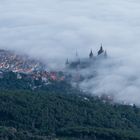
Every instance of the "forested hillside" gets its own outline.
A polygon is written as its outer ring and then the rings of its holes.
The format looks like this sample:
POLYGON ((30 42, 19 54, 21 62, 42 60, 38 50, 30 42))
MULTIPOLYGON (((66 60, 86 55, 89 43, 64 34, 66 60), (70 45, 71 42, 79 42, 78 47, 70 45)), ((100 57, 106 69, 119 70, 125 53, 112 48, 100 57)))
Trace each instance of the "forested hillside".
POLYGON ((73 88, 67 83, 63 82, 55 82, 45 87, 39 88, 35 90, 24 88, 24 85, 26 88, 26 81, 17 79, 11 80, 15 77, 9 75, 10 79, 4 79, 0 81, 3 88, 0 92, 0 139, 3 140, 31 140, 41 140, 56 139, 56 138, 64 140, 74 139, 75 140, 80 139, 93 140, 91 139, 106 140, 136 140, 140 139, 140 110, 135 106, 127 106, 114 104, 105 102, 107 103, 102 102, 99 98, 91 96, 73 88), (17 87, 14 85, 19 85, 17 87), (22 86, 19 84, 22 83, 22 86))

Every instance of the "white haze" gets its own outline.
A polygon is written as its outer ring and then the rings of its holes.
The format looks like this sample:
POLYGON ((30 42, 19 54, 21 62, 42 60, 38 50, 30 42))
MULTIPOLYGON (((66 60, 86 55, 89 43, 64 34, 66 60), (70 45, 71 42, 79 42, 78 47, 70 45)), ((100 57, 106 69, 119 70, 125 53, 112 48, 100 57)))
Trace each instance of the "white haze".
POLYGON ((30 55, 34 57, 39 58, 48 63, 58 67, 58 66, 63 65, 63 63, 67 57, 72 58, 77 49, 81 57, 88 55, 90 49, 93 48, 95 54, 101 42, 111 57, 111 62, 107 62, 107 64, 102 65, 99 71, 100 75, 96 79, 85 82, 84 87, 90 87, 90 91, 94 94, 100 94, 104 92, 115 96, 116 101, 126 100, 130 103, 140 104, 140 38, 140 1, 136 0, 61 0, 0 0, 0 48, 5 48, 30 55), (97 88, 93 88, 95 84, 97 88), (55 63, 59 61, 59 63, 55 63))

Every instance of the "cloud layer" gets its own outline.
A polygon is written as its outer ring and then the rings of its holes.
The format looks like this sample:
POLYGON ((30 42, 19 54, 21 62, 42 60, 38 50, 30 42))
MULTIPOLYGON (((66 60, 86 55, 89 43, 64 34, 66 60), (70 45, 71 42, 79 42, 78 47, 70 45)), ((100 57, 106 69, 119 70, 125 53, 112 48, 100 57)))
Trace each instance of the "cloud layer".
MULTIPOLYGON (((35 57, 40 58, 46 62, 50 61, 54 62, 54 58, 60 60, 61 63, 68 57, 72 58, 76 50, 78 50, 81 57, 85 57, 91 48, 96 52, 101 42, 112 58, 111 64, 117 63, 110 68, 107 63, 103 69, 99 71, 101 73, 96 82, 97 87, 96 91, 91 88, 94 93, 98 94, 104 91, 108 93, 113 93, 117 100, 125 100, 139 104, 140 94, 140 65, 139 61, 140 57, 139 50, 140 52, 140 43, 139 39, 140 35, 140 2, 137 0, 107 0, 109 1, 101 0, 52 0, 14 0, 14 2, 9 0, 0 1, 0 48, 5 48, 17 51, 21 53, 26 53, 35 57)), ((91 84, 94 81, 87 81, 91 84)))

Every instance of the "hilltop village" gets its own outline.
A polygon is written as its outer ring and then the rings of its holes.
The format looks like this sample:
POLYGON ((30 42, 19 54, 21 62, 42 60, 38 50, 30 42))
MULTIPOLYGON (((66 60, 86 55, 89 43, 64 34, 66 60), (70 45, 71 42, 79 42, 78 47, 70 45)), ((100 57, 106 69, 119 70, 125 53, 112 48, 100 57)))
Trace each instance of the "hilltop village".
MULTIPOLYGON (((71 84, 75 87, 80 88, 79 86, 84 80, 88 80, 93 79, 97 76, 96 71, 96 66, 101 60, 101 62, 108 58, 107 51, 105 51, 101 45, 97 53, 97 55, 94 55, 93 51, 91 49, 87 58, 79 58, 78 53, 76 53, 76 58, 71 61, 68 58, 65 63, 65 69, 64 67, 62 71, 56 71, 58 70, 52 71, 47 71, 44 64, 42 62, 35 60, 23 55, 17 55, 16 53, 9 51, 4 50, 0 50, 0 82, 2 82, 0 89, 4 86, 6 85, 8 79, 9 80, 13 81, 14 84, 17 80, 20 85, 19 84, 19 88, 23 86, 22 81, 26 82, 26 87, 33 90, 41 88, 45 86, 51 85, 55 82, 59 83, 64 82, 65 83, 71 84), (88 72, 88 74, 83 72, 84 70, 88 71, 92 65, 93 70, 92 72, 88 72), (3 80, 4 81, 6 82, 4 84, 3 80)), ((109 96, 103 94, 100 98, 105 101, 111 101, 112 103, 113 97, 109 96)), ((17 82, 16 85, 14 86, 17 86, 17 82)))
POLYGON ((26 79, 40 80, 41 81, 45 83, 49 83, 51 81, 66 81, 79 82, 85 79, 85 78, 89 78, 93 77, 93 75, 89 75, 88 77, 85 76, 80 74, 80 69, 84 69, 90 67, 90 65, 94 64, 95 60, 100 59, 98 58, 103 58, 103 59, 107 58, 107 52, 103 50, 102 44, 101 46, 98 52, 97 51, 97 56, 94 55, 92 50, 90 51, 89 55, 90 56, 85 59, 81 59, 78 57, 78 53, 76 53, 76 59, 70 62, 68 59, 66 61, 64 71, 48 71, 45 69, 45 65, 41 62, 37 60, 35 60, 23 55, 18 55, 15 53, 11 51, 4 50, 0 50, 0 78, 3 78, 5 74, 3 73, 8 72, 12 72, 16 74, 17 75, 17 79, 21 79, 26 77, 26 79), (71 74, 71 70, 75 72, 71 74))
POLYGON ((4 50, 0 50, 0 70, 3 71, 10 71, 20 73, 27 73, 27 74, 32 72, 34 71, 38 71, 42 69, 43 69, 44 65, 39 61, 32 59, 27 56, 23 55, 18 55, 15 53, 11 51, 4 50))
POLYGON ((17 79, 21 79, 25 77, 29 79, 40 80, 46 82, 49 80, 63 80, 63 77, 61 72, 50 72, 46 71, 45 66, 41 61, 30 58, 28 56, 22 55, 18 55, 14 52, 5 50, 0 50, 0 78, 4 78, 5 74, 3 73, 8 72, 12 72, 16 74, 17 74, 17 79), (24 76, 25 75, 27 76, 24 76))

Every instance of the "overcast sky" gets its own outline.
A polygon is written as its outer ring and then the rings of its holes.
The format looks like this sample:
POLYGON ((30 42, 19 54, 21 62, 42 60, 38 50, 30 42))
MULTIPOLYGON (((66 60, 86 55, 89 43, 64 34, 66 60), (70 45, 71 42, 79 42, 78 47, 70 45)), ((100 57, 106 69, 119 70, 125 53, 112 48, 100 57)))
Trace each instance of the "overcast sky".
POLYGON ((105 48, 113 55, 117 56, 126 55, 124 49, 130 50, 129 53, 130 53, 132 49, 139 49, 140 41, 139 42, 140 32, 140 2, 137 0, 107 0, 109 1, 101 0, 50 0, 13 0, 15 1, 7 0, 0 0, 0 47, 7 47, 12 49, 16 49, 24 51, 30 54, 37 54, 41 56, 46 55, 49 57, 54 57, 55 54, 58 57, 69 52, 67 55, 73 55, 77 49, 81 55, 86 55, 92 47, 96 52, 102 42, 105 48))
MULTIPOLYGON (((115 94, 117 100, 126 99, 130 102, 134 102, 139 104, 140 98, 140 25, 140 1, 138 0, 65 0, 0 0, 0 48, 6 48, 29 54, 43 59, 47 61, 52 58, 59 59, 65 59, 68 57, 73 57, 77 49, 80 56, 84 58, 92 47, 94 51, 95 56, 98 49, 101 43, 102 43, 104 47, 117 65, 118 66, 111 69, 107 67, 97 79, 98 86, 96 93, 106 91, 107 93, 111 92, 115 94)), ((88 81, 89 85, 92 86, 92 81, 88 81)))

